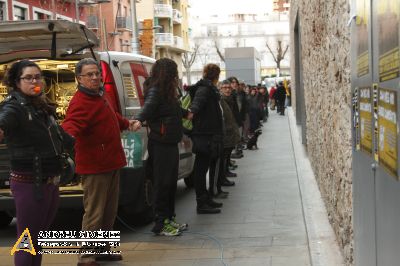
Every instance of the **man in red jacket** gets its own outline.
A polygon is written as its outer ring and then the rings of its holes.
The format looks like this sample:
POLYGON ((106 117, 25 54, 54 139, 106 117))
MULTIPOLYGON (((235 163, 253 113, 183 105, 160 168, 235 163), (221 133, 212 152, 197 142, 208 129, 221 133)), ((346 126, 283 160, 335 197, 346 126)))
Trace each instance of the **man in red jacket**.
MULTIPOLYGON (((82 176, 84 214, 82 224, 82 231, 112 230, 117 213, 119 189, 119 169, 126 165, 126 158, 122 147, 120 135, 121 130, 133 128, 135 121, 129 121, 114 110, 101 84, 101 75, 99 66, 94 59, 88 58, 78 62, 75 72, 78 83, 78 90, 71 100, 62 126, 64 130, 76 139, 75 146, 75 154, 76 172, 82 176)), ((106 260, 111 261, 122 260, 122 255, 108 255, 95 256, 81 255, 77 266, 95 266, 99 265, 96 261, 106 260)))

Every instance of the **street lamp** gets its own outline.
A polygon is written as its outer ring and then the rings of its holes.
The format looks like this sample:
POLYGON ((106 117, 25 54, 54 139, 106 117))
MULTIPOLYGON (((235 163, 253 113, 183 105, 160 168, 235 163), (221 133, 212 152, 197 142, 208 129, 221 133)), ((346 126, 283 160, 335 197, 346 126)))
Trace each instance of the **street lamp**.
POLYGON ((75 16, 76 23, 79 23, 79 16, 80 18, 79 10, 79 6, 92 5, 107 3, 109 3, 112 1, 110 0, 104 0, 90 1, 90 0, 86 2, 80 2, 80 0, 75 0, 75 16))
POLYGON ((140 54, 139 44, 138 39, 138 27, 136 11, 136 0, 132 0, 130 1, 131 5, 131 9, 132 25, 133 29, 132 29, 131 48, 131 52, 133 53, 140 54))

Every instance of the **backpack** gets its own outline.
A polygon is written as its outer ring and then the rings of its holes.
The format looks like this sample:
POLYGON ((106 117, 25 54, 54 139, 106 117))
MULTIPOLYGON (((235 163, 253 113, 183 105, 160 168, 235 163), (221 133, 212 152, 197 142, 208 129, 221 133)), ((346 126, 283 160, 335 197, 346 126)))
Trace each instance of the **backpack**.
MULTIPOLYGON (((180 99, 181 105, 182 108, 186 110, 189 108, 192 102, 192 98, 190 94, 191 93, 188 93, 180 99)), ((191 120, 184 118, 182 118, 182 124, 185 130, 191 131, 193 129, 193 125, 191 120)))

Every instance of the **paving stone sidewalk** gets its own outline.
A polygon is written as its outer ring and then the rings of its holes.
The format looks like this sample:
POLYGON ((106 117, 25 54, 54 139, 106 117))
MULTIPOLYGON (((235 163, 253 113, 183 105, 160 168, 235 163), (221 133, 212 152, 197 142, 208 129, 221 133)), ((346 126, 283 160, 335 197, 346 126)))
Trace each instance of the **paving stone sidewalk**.
MULTIPOLYGON (((221 214, 211 215, 198 215, 195 211, 194 191, 185 189, 181 181, 177 203, 178 220, 190 223, 190 230, 177 238, 155 237, 150 234, 133 234, 123 241, 130 241, 129 245, 122 245, 126 262, 119 265, 226 265, 317 266, 340 266, 343 261, 332 230, 329 224, 325 209, 309 163, 300 140, 292 111, 289 107, 288 115, 280 116, 273 112, 263 127, 263 133, 259 139, 259 150, 245 151, 244 158, 237 160, 239 167, 237 171, 238 177, 233 179, 237 186, 224 188, 231 193, 227 199, 221 200, 224 204, 221 214), (223 262, 221 257, 223 247, 223 262)), ((150 227, 140 229, 148 232, 150 227)))
MULTIPOLYGON (((178 237, 156 237, 149 233, 151 226, 137 228, 138 232, 131 232, 120 225, 116 225, 121 231, 121 248, 124 258, 124 262, 114 263, 105 263, 101 265, 203 265, 208 266, 219 265, 305 266, 341 266, 343 260, 328 220, 326 212, 307 157, 302 146, 292 110, 289 108, 286 116, 280 116, 272 111, 268 122, 264 124, 263 133, 259 139, 258 150, 244 151, 245 157, 238 160, 237 178, 232 178, 236 183, 235 187, 224 188, 231 193, 227 199, 221 200, 224 204, 221 214, 209 215, 197 215, 195 209, 195 198, 193 189, 187 189, 181 180, 178 185, 177 208, 178 220, 188 222, 191 230, 178 237)), ((47 256, 43 259, 43 265, 76 265, 76 256, 47 256)), ((0 248, 0 256, 10 262, 10 256, 5 256, 6 249, 0 248)))

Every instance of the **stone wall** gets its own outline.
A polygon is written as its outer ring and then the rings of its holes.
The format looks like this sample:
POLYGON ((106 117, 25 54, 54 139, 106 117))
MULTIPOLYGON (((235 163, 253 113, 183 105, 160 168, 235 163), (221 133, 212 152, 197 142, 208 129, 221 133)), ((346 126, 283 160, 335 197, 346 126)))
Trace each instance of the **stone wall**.
MULTIPOLYGON (((307 146, 308 154, 324 200, 331 224, 336 234, 338 242, 343 252, 347 265, 352 265, 353 261, 352 199, 352 184, 351 113, 350 60, 350 34, 348 24, 350 7, 349 0, 291 0, 291 58, 295 59, 294 50, 294 27, 297 15, 299 22, 299 33, 301 37, 301 59, 306 110, 307 146)), ((296 97, 294 59, 291 63, 293 97, 292 98, 293 108, 296 108, 295 97, 296 97)))

